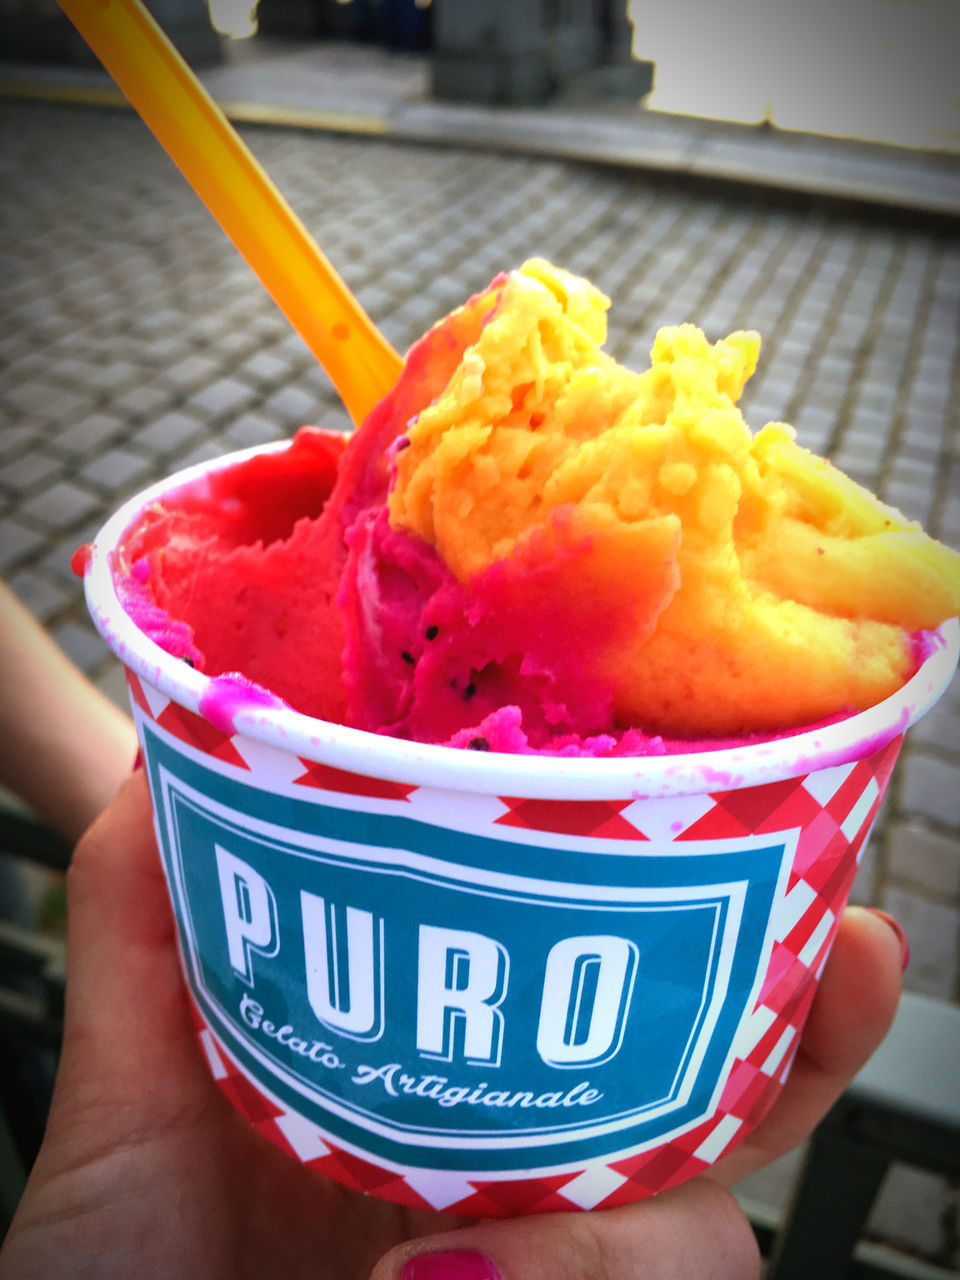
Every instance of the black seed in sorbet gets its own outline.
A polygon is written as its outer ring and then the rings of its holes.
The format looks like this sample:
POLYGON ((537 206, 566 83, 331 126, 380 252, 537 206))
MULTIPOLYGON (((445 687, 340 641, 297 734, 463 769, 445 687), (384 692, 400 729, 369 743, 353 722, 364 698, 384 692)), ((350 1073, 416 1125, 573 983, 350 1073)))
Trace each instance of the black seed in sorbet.
POLYGON ((439 629, 437 625, 434 624, 427 628, 425 633, 425 637, 428 641, 432 641, 437 637, 439 629))
POLYGON ((470 682, 465 687, 463 691, 463 697, 464 701, 469 701, 476 693, 476 687, 474 683, 470 682))
POLYGON ((195 669, 195 661, 190 657, 185 655, 181 657, 181 661, 189 667, 195 669))
POLYGON ((473 750, 486 751, 490 751, 490 745, 487 739, 481 736, 473 737, 468 743, 467 748, 473 750))
POLYGON ((409 665, 415 665, 415 659, 409 651, 402 651, 401 654, 402 660, 409 665))

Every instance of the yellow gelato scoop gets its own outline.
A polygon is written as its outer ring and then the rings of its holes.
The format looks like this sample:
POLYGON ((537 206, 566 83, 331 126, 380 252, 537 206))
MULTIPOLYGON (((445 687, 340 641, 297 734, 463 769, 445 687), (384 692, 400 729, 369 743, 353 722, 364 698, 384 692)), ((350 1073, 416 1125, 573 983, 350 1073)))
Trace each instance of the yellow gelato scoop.
MULTIPOLYGON (((651 607, 633 614, 629 628, 617 625, 585 661, 584 678, 610 682, 618 724, 676 736, 723 735, 797 727, 850 708, 866 709, 898 688, 916 665, 912 635, 960 612, 960 556, 796 442, 792 427, 772 422, 753 436, 736 404, 759 356, 760 335, 741 331, 713 344, 692 324, 662 329, 656 337, 650 368, 638 375, 604 354, 606 298, 589 283, 535 259, 504 278, 476 341, 469 345, 442 393, 410 422, 389 501, 390 525, 427 541, 462 584, 500 562, 529 564, 556 549, 556 531, 583 548, 592 592, 638 593, 651 607)), ((557 599, 557 627, 563 627, 564 601, 557 599)))

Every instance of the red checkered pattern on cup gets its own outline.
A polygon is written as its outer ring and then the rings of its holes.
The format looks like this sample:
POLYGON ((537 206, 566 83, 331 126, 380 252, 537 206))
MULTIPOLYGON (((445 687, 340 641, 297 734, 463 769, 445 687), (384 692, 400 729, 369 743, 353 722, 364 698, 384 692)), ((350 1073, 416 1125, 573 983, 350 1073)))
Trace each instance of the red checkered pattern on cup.
MULTIPOLYGON (((784 781, 697 796, 653 800, 563 801, 491 797, 480 820, 489 822, 492 832, 504 826, 590 838, 682 842, 725 839, 800 829, 800 833, 785 895, 777 908, 775 940, 759 996, 735 1046, 735 1054, 716 1115, 671 1139, 628 1157, 552 1175, 495 1180, 382 1166, 336 1144, 319 1128, 283 1106, 248 1078, 192 1005, 200 1045, 221 1091, 269 1140, 320 1173, 354 1189, 407 1206, 484 1217, 611 1207, 645 1198, 700 1173, 748 1134, 772 1105, 784 1083, 865 844, 902 742, 899 736, 871 757, 784 781)), ((241 735, 224 733, 127 672, 133 703, 175 738, 237 770, 277 768, 282 754, 241 735)), ((429 821, 432 790, 375 779, 291 756, 284 759, 284 784, 391 801, 429 821)))

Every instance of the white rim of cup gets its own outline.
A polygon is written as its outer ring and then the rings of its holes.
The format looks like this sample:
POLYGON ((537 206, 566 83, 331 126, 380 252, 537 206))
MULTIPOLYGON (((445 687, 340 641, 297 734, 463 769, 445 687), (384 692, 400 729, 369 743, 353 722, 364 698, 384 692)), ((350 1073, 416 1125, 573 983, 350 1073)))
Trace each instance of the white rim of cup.
MULTIPOLYGON (((952 618, 938 630, 942 642, 898 692, 871 708, 830 725, 759 743, 683 754, 589 758, 472 751, 407 741, 320 720, 287 708, 254 706, 238 710, 234 717, 235 732, 315 762, 378 779, 468 793, 520 796, 534 799, 581 800, 660 798, 738 789, 804 775, 820 769, 848 764, 879 750, 928 711, 948 687, 960 654, 960 622, 952 618)), ((87 604, 96 627, 109 648, 130 669, 184 708, 198 714, 212 679, 164 651, 135 626, 120 606, 110 568, 111 556, 145 507, 208 475, 262 453, 284 450, 289 440, 227 454, 180 471, 127 500, 102 527, 92 544, 84 576, 87 604)))

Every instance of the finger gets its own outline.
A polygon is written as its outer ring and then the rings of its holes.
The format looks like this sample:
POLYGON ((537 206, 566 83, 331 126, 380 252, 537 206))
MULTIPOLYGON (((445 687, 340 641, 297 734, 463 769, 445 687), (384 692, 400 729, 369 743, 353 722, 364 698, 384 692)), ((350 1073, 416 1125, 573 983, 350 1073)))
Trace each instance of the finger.
POLYGON ((805 1140, 881 1042, 893 1021, 901 987, 904 938, 886 917, 866 909, 851 907, 844 913, 829 960, 825 967, 786 1086, 771 1110, 747 1139, 713 1167, 709 1174, 727 1184, 769 1163, 805 1140))
POLYGON ((210 1082, 198 1056, 179 969, 172 916, 155 840, 148 792, 142 772, 124 782, 114 801, 79 842, 68 875, 68 974, 64 1045, 51 1124, 67 1115, 84 1118, 88 1125, 106 1125, 111 1133, 130 1108, 145 1120, 144 1100, 161 1117, 209 1096, 210 1082))
POLYGON ((759 1275, 760 1259, 753 1232, 733 1198, 716 1184, 698 1179, 637 1205, 597 1213, 544 1215, 508 1221, 486 1222, 398 1247, 385 1256, 374 1269, 370 1280, 671 1280, 681 1276, 705 1280, 751 1280, 759 1275))

